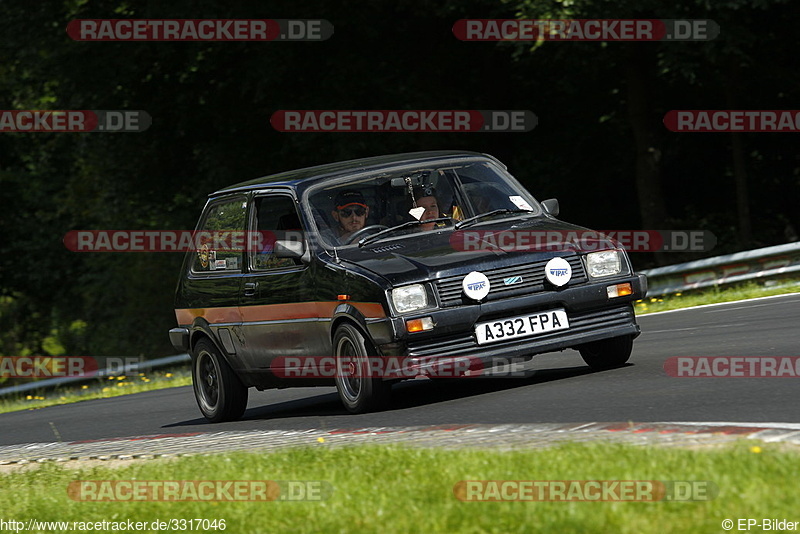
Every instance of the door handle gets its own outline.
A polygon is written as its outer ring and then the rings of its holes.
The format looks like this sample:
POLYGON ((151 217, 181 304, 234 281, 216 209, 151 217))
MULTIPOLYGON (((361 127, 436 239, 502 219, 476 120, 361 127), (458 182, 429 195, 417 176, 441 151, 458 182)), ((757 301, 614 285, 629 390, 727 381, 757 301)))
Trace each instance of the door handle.
POLYGON ((255 296, 258 283, 254 282, 247 282, 245 283, 244 284, 244 296, 255 296))

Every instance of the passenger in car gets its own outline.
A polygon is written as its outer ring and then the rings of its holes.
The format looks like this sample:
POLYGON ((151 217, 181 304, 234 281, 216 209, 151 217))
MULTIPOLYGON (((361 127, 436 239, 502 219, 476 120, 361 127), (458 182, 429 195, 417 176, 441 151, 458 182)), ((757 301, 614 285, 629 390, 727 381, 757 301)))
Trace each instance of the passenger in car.
MULTIPOLYGON (((440 211, 439 203, 436 197, 436 193, 435 188, 428 186, 414 188, 414 197, 417 208, 424 208, 425 212, 417 219, 421 221, 436 219, 443 216, 440 211)), ((420 225, 420 231, 428 231, 435 228, 436 223, 432 222, 420 225)))

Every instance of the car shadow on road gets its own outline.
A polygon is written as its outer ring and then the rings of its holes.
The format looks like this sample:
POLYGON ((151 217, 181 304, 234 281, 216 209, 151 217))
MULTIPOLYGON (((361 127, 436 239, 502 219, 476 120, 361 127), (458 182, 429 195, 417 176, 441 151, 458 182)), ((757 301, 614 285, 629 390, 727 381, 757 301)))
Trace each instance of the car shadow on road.
MULTIPOLYGON (((568 367, 531 370, 521 377, 498 377, 427 379, 418 379, 401 382, 393 386, 391 403, 387 409, 379 413, 385 415, 401 410, 412 409, 445 402, 583 376, 605 371, 594 371, 587 366, 568 367)), ((331 418, 325 426, 361 425, 366 417, 374 421, 376 413, 354 415, 345 410, 335 392, 318 395, 311 395, 298 399, 250 407, 239 422, 262 420, 291 420, 291 427, 308 428, 309 418, 331 418)), ((195 419, 164 425, 163 428, 191 426, 207 426, 219 430, 237 430, 237 422, 212 424, 199 417, 195 419)), ((319 422, 315 421, 314 427, 320 427, 319 422)), ((629 362, 624 367, 632 366, 629 362)))
POLYGON ((554 368, 530 371, 523 377, 504 377, 458 378, 407 381, 394 385, 392 393, 392 403, 387 411, 406 409, 513 389, 541 384, 553 381, 577 377, 594 373, 588 366, 554 368))

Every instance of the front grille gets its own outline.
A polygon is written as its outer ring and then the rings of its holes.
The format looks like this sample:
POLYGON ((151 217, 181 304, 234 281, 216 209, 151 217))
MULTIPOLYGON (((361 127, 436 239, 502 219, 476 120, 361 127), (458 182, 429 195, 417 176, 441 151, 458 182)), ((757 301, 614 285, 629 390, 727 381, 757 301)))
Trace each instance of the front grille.
MULTIPOLYGON (((490 282, 490 291, 484 301, 492 301, 524 295, 544 290, 545 278, 545 267, 550 259, 545 259, 526 264, 486 271, 482 271, 488 278, 490 282), (523 282, 511 285, 505 285, 503 280, 520 275, 523 282)), ((436 285, 442 308, 474 303, 473 301, 464 297, 462 286, 463 275, 441 278, 436 285)), ((587 282, 587 277, 580 256, 576 255, 563 257, 569 262, 572 269, 572 276, 567 286, 573 286, 587 282)))
MULTIPOLYGON (((408 343, 408 351, 411 356, 418 357, 440 357, 456 355, 463 356, 468 356, 487 349, 532 342, 542 343, 566 336, 572 336, 597 330, 629 325, 634 323, 635 317, 631 305, 609 309, 599 310, 588 312, 568 313, 569 329, 556 331, 525 338, 519 338, 481 345, 477 344, 473 331, 464 332, 460 334, 412 343, 408 343)), ((521 315, 527 312, 522 311, 508 314, 510 315, 521 315)))

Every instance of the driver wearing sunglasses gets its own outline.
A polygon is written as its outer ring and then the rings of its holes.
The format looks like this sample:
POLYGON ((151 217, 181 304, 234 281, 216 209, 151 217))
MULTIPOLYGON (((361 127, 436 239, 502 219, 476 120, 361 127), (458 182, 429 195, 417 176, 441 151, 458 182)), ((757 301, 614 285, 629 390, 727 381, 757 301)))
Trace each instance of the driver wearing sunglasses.
POLYGON ((338 234, 340 238, 347 238, 353 233, 365 227, 367 218, 369 214, 369 208, 366 204, 363 194, 354 190, 342 190, 336 196, 334 202, 334 209, 332 212, 332 217, 338 224, 338 234))

